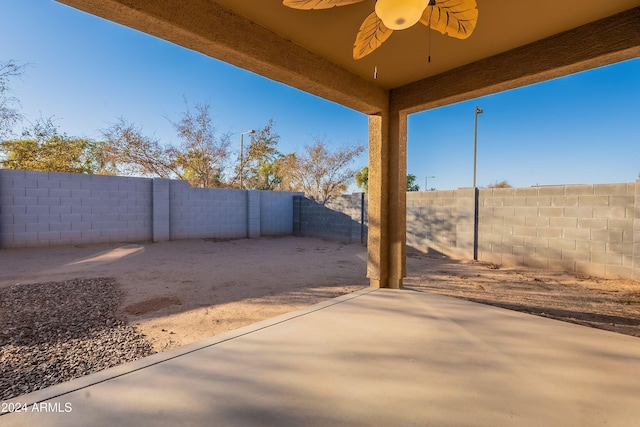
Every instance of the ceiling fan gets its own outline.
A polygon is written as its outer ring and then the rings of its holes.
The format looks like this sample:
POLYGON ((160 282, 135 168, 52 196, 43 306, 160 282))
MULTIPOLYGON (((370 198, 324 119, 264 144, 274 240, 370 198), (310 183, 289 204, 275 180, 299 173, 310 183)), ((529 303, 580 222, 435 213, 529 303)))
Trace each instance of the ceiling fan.
MULTIPOLYGON (((375 10, 364 20, 356 37, 353 53, 354 59, 360 59, 371 53, 386 41, 394 30, 401 30, 409 28, 419 22, 426 26, 455 38, 462 39, 469 37, 474 30, 477 22, 478 14, 476 0, 376 0, 375 10)), ((288 7, 302 10, 325 9, 358 3, 365 0, 283 0, 283 4, 288 7)))

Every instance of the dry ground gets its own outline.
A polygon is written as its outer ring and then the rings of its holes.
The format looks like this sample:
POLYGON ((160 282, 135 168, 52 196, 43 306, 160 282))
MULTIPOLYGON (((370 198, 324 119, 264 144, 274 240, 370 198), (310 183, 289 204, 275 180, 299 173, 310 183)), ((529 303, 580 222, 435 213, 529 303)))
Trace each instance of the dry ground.
MULTIPOLYGON (((120 312, 146 336, 156 351, 163 351, 363 288, 369 284, 366 278, 366 248, 360 245, 347 245, 313 238, 284 237, 225 241, 195 240, 160 243, 83 245, 60 247, 0 250, 0 288, 18 283, 37 283, 75 279, 103 277, 115 278, 124 293, 120 312)), ((521 268, 503 268, 488 264, 456 261, 409 251, 407 288, 453 296, 640 337, 640 283, 629 280, 608 280, 521 268)))

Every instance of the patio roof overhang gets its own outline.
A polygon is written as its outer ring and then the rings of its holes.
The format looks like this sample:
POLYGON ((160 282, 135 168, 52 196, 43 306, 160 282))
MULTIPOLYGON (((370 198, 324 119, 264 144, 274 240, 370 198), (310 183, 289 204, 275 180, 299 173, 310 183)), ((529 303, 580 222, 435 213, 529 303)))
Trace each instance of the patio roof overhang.
POLYGON ((359 111, 370 116, 369 159, 369 275, 373 286, 400 287, 405 269, 405 231, 406 123, 408 114, 522 86, 640 56, 640 0, 599 1, 569 0, 538 0, 534 2, 513 2, 501 0, 478 0, 479 18, 475 32, 465 41, 444 36, 421 25, 395 32, 383 46, 361 60, 352 59, 352 45, 361 22, 374 9, 374 0, 326 10, 302 11, 283 7, 281 0, 57 0, 63 3, 166 40, 359 111), (433 59, 427 61, 428 51, 433 59))

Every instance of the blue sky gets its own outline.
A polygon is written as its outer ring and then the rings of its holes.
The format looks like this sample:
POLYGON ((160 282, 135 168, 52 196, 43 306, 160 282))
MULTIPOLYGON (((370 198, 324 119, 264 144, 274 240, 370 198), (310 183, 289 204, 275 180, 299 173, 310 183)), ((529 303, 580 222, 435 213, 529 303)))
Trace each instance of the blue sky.
MULTIPOLYGON (((12 82, 13 95, 20 100, 22 112, 28 120, 54 116, 61 131, 74 136, 100 138, 100 131, 122 116, 142 127, 145 132, 168 144, 177 142, 170 120, 177 121, 184 110, 183 100, 210 104, 214 123, 219 133, 232 133, 232 143, 239 139, 238 134, 252 128, 261 129, 271 117, 281 138, 279 149, 285 153, 299 150, 319 137, 335 146, 367 143, 367 116, 169 43, 48 0, 0 0, 0 61, 12 60, 29 65, 24 76, 12 82)), ((473 145, 474 111, 476 104, 484 110, 478 124, 478 186, 505 179, 519 187, 541 184, 634 182, 640 172, 640 118, 637 113, 640 96, 640 58, 627 62, 515 90, 412 115, 409 120, 408 172, 416 175, 422 189, 426 175, 430 176, 429 187, 448 189, 471 186, 473 181, 473 145)), ((366 153, 353 165, 360 167, 367 164, 366 153)))

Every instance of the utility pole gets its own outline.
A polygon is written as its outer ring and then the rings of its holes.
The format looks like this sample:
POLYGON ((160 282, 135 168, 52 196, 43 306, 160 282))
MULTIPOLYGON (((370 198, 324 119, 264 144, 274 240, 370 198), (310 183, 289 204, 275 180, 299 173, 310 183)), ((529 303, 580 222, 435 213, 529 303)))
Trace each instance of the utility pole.
POLYGON ((474 142, 474 170, 473 174, 474 202, 474 242, 473 257, 474 261, 478 261, 478 246, 479 236, 478 232, 479 214, 479 190, 477 187, 477 179, 476 181, 477 173, 477 137, 478 115, 483 113, 483 110, 476 106, 475 109, 474 142))

